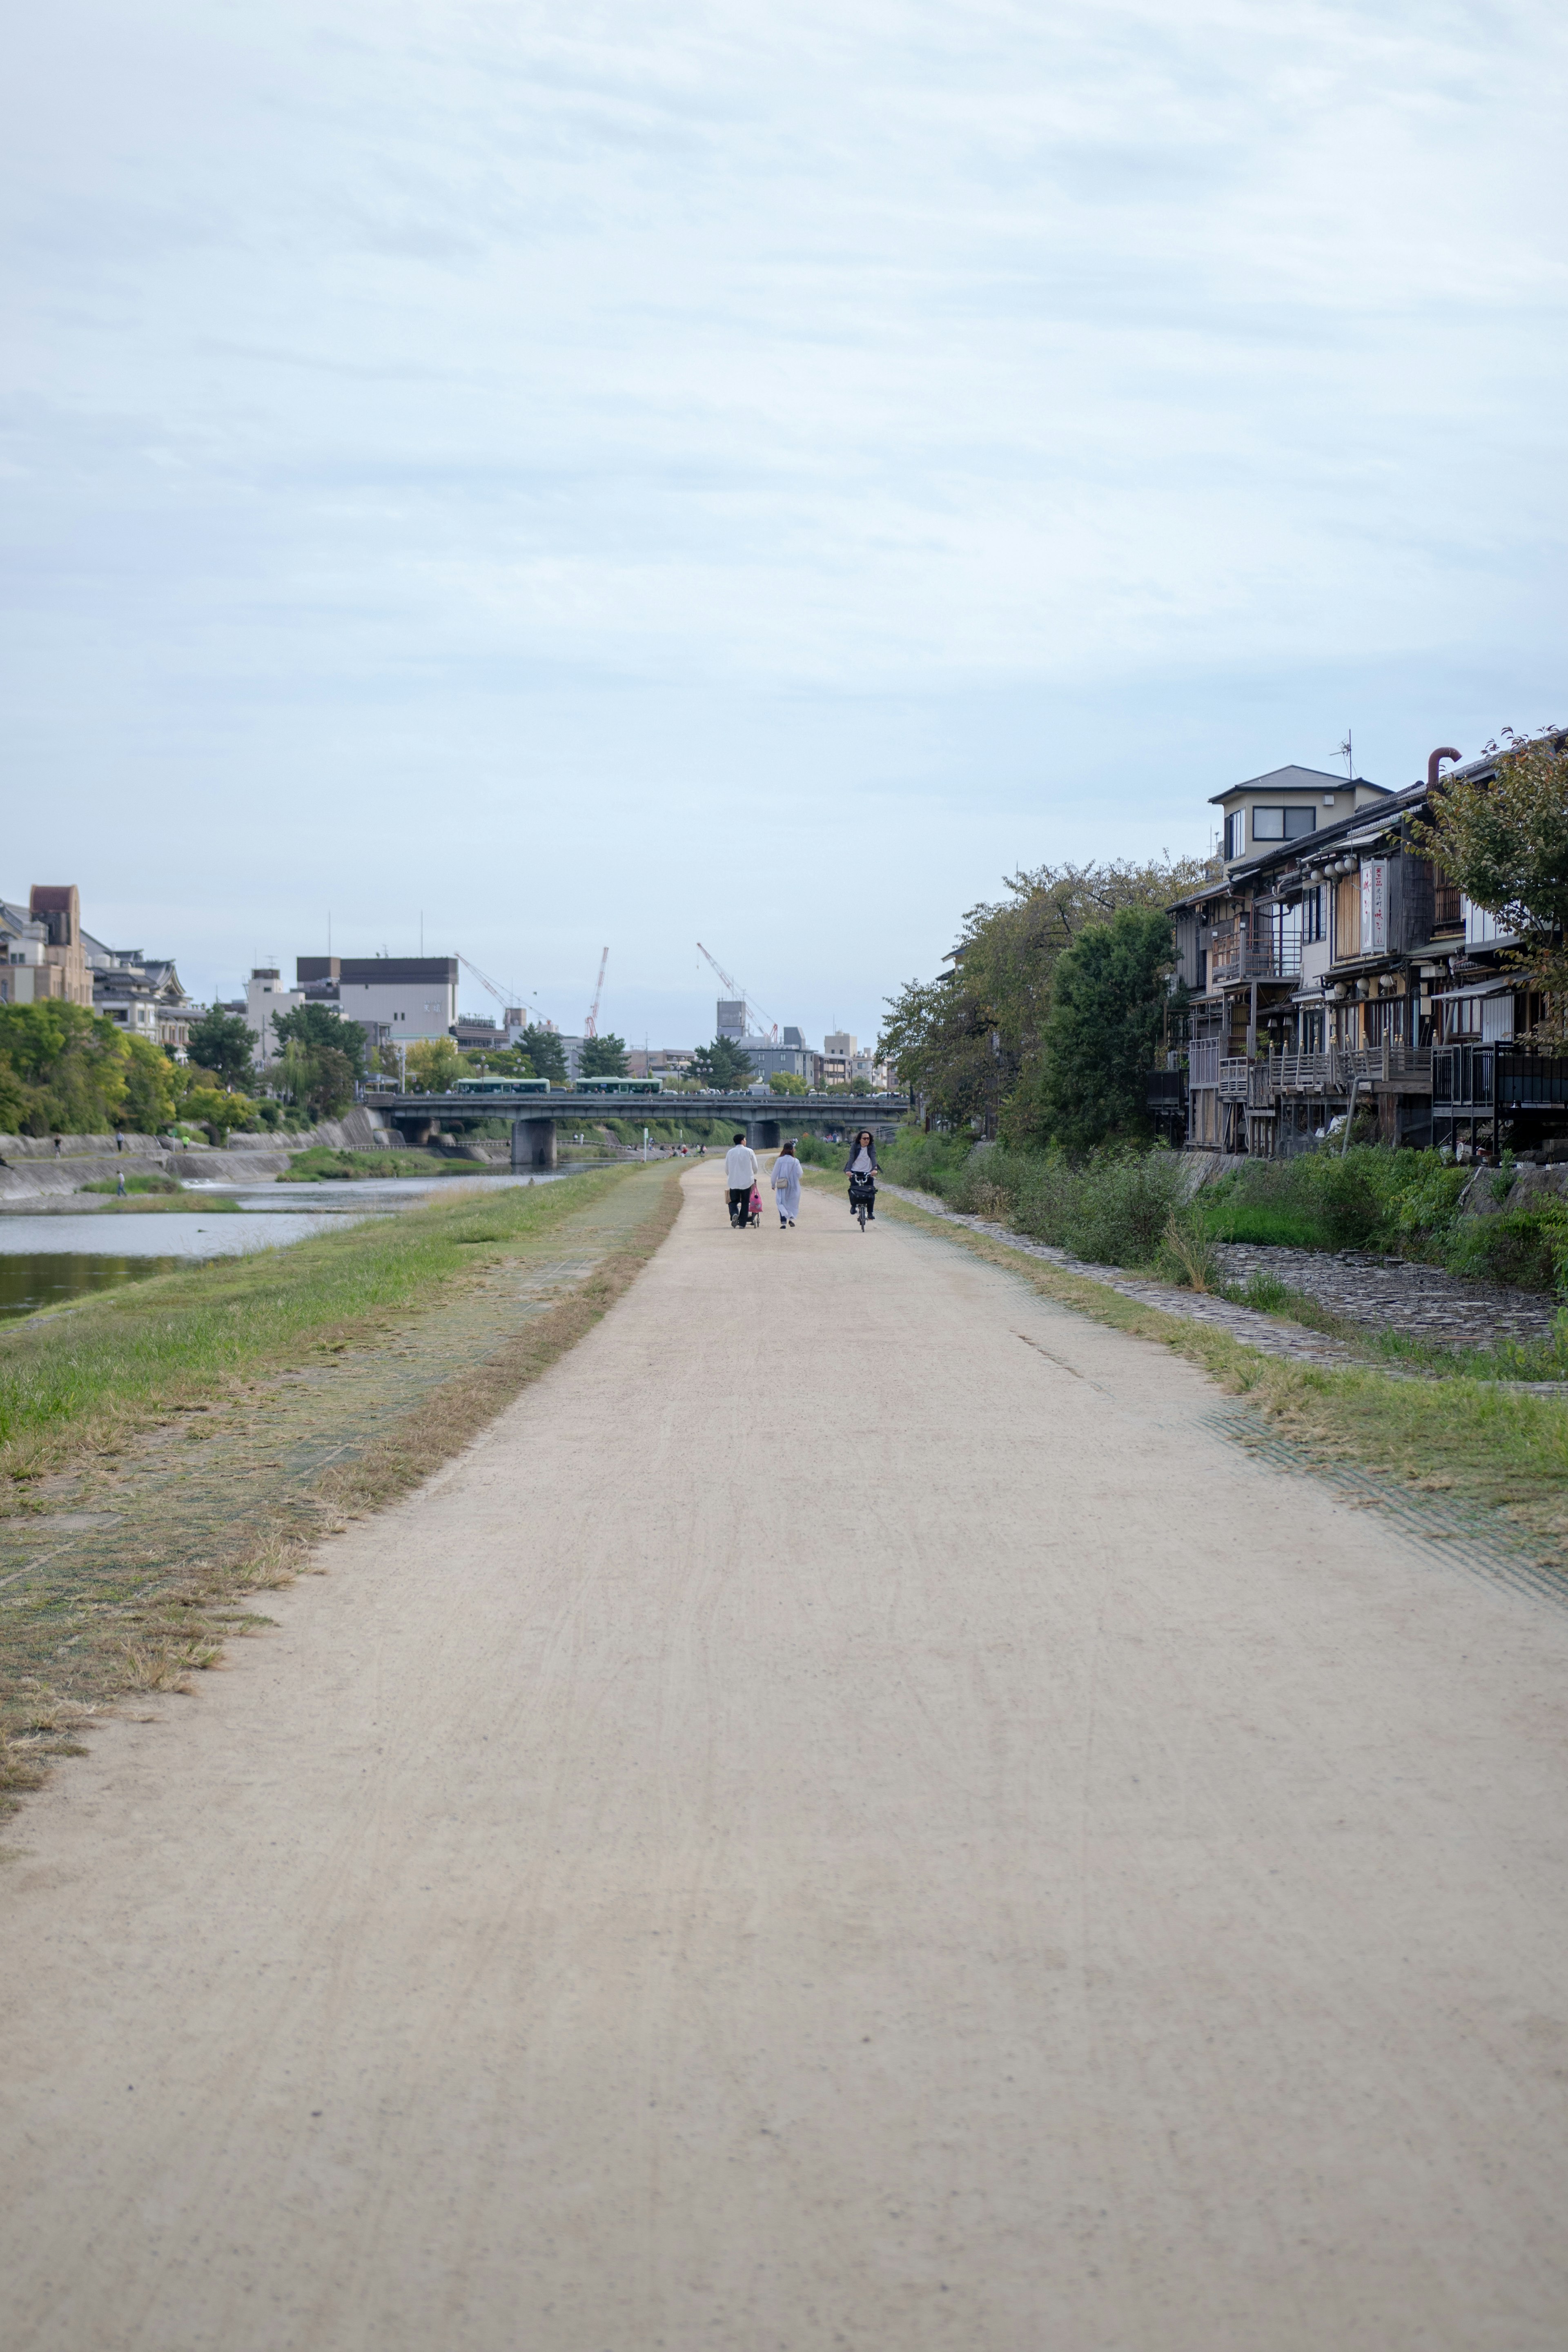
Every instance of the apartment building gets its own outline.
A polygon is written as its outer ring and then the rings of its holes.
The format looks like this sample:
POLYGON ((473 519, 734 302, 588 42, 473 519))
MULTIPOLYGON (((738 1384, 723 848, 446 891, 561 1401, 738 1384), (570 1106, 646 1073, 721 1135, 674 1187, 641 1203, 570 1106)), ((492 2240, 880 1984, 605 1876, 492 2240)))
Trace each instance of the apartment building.
MULTIPOLYGON (((1432 753, 1426 780, 1401 792, 1292 766, 1246 781, 1213 796, 1223 816, 1220 874, 1172 909, 1179 979, 1189 992, 1185 1034, 1150 1081, 1150 1108, 1173 1137, 1202 1150, 1268 1155, 1301 1150, 1336 1120, 1370 1109, 1386 1143, 1522 1147, 1568 1126, 1568 1064, 1531 1051, 1522 1041, 1542 1010, 1508 959, 1513 941, 1437 871, 1413 830, 1436 788, 1446 751, 1432 753)), ((1494 769, 1480 760, 1448 772, 1484 780, 1494 769)))

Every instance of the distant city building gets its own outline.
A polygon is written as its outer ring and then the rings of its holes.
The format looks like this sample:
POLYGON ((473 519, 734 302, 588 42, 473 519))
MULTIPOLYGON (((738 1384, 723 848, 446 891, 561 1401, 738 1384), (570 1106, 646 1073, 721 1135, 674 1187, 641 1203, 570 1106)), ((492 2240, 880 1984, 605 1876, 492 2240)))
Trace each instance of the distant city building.
POLYGON ((101 948, 89 937, 87 942, 95 1010, 125 1030, 160 1046, 177 1061, 185 1061, 190 1024, 199 1011, 184 992, 172 960, 148 960, 139 949, 115 950, 101 948))
POLYGON ((278 967, 253 967, 247 987, 246 1017, 248 1027, 256 1034, 257 1043, 252 1051, 257 1064, 264 1068, 276 1060, 282 1050, 275 1031, 276 1018, 296 1010, 307 1001, 303 988, 289 989, 284 985, 278 967))
POLYGON ((656 1076, 676 1077, 690 1071, 695 1056, 695 1048, 662 1048, 658 1049, 628 1049, 627 1057, 628 1075, 639 1077, 656 1076))
POLYGON ((12 902, 0 902, 0 1002, 16 1003, 61 1000, 89 1009, 93 1003, 93 986, 88 961, 88 943, 81 929, 77 886, 34 886, 26 909, 12 902))
POLYGON ((458 965, 456 957, 356 959, 317 956, 296 959, 298 1001, 335 1002, 342 1015, 378 1034, 378 1040, 396 1046, 451 1035, 458 1019, 458 965))

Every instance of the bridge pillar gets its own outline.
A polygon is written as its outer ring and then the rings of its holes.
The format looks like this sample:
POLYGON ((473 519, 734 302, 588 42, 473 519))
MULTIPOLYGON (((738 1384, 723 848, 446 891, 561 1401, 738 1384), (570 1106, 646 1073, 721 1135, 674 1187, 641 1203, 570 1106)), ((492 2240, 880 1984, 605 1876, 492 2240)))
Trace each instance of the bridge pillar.
POLYGON ((745 1122, 745 1130, 748 1143, 753 1150, 777 1148, 781 1140, 781 1125, 776 1118, 748 1118, 745 1122))
POLYGON ((553 1171, 557 1164, 556 1129, 554 1119, 536 1118, 513 1119, 511 1129, 511 1166, 514 1171, 553 1171))

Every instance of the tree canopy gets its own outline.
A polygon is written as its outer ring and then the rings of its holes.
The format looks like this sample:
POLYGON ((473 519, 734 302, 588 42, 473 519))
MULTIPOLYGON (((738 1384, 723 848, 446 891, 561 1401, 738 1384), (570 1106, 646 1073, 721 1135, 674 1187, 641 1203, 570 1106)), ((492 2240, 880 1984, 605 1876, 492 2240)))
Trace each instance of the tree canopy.
POLYGON ((1445 780, 1430 804, 1428 821, 1415 829, 1421 846, 1429 850, 1448 877, 1474 904, 1491 912, 1518 942, 1517 960, 1549 998, 1550 1010, 1541 1033, 1553 1043, 1568 1035, 1568 740, 1558 728, 1529 737, 1506 730, 1501 741, 1486 747, 1498 761, 1492 775, 1445 780))
POLYGON ((330 1050, 343 1055, 349 1063, 352 1079, 362 1079, 365 1074, 366 1033, 361 1024, 344 1019, 336 1007, 321 1003, 308 1003, 277 1016, 273 1024, 275 1036, 281 1046, 292 1042, 310 1051, 330 1050))
POLYGON ((1047 1034, 1058 964, 1093 929, 1106 927, 1122 909, 1159 912, 1210 877, 1210 861, 1164 856, 1154 861, 1047 865, 1007 877, 1004 899, 973 908, 963 919, 949 972, 931 981, 913 980, 889 1002, 877 1052, 891 1061, 900 1084, 918 1094, 942 1122, 958 1127, 977 1118, 989 1130, 1039 1140, 1047 1055, 1047 1034))
POLYGON ((1057 961, 1036 1080, 1019 1108, 1039 1135, 1073 1150, 1147 1132, 1145 1083, 1163 1020, 1173 947, 1170 922, 1163 911, 1123 906, 1110 921, 1090 927, 1057 961))
POLYGON ((105 1132, 117 1126, 152 1134, 167 1126, 174 1112, 174 1067, 162 1049, 150 1041, 127 1035, 110 1019, 60 999, 0 1008, 0 1130, 31 1134, 105 1132))
POLYGON ((751 1059, 732 1038, 720 1034, 707 1046, 699 1047, 693 1055, 692 1072, 700 1086, 724 1090, 751 1086, 757 1074, 751 1059))
POLYGON ((533 1075, 555 1082, 564 1083, 569 1078, 565 1053, 559 1033, 541 1024, 530 1024, 519 1033, 516 1049, 528 1058, 533 1075))
POLYGON ((442 1036, 415 1041, 406 1048, 405 1062, 408 1077, 422 1090, 435 1094, 446 1092, 465 1070, 464 1057, 452 1038, 442 1036))
POLYGON ((604 1035, 585 1039, 581 1051, 580 1074, 584 1076, 626 1076, 628 1073, 626 1047, 625 1039, 610 1033, 604 1035))
POLYGON ((247 1026, 242 1016, 214 1007, 191 1024, 188 1040, 191 1059, 231 1087, 241 1087, 248 1084, 252 1076, 255 1048, 258 1041, 258 1033, 247 1026))

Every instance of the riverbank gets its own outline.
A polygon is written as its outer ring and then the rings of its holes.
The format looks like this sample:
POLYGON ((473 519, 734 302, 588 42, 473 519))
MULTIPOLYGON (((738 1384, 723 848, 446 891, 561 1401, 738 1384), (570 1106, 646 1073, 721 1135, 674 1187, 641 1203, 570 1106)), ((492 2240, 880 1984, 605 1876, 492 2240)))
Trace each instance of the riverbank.
POLYGON ((0 1717, 11 1789, 31 1785, 51 1754, 69 1750, 83 1719, 132 1689, 177 1688, 191 1670, 218 1663, 224 1642, 257 1622, 247 1597, 292 1575, 321 1531, 401 1492, 434 1469, 599 1318, 662 1240, 678 1206, 677 1173, 668 1166, 600 1171, 544 1186, 475 1191, 323 1233, 285 1250, 186 1267, 0 1331, 0 1717))

